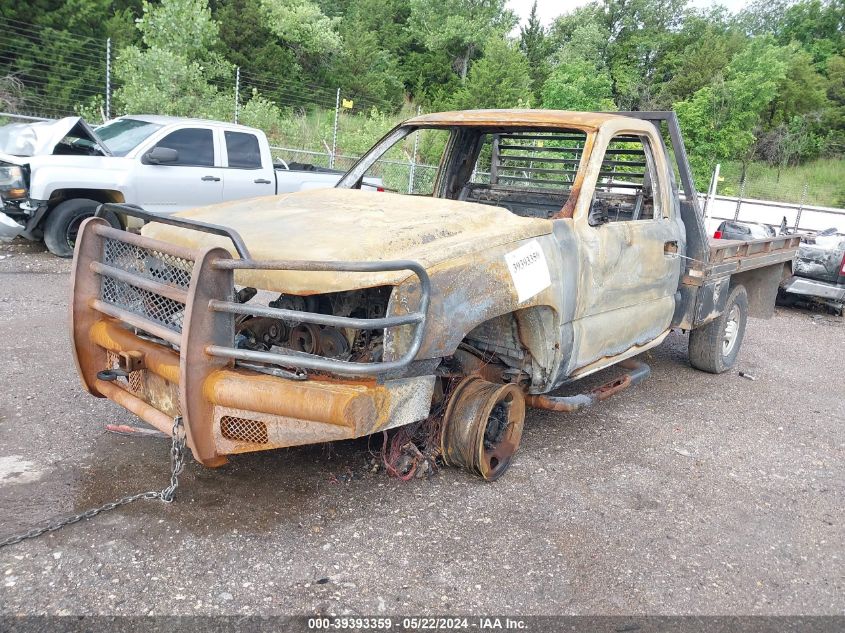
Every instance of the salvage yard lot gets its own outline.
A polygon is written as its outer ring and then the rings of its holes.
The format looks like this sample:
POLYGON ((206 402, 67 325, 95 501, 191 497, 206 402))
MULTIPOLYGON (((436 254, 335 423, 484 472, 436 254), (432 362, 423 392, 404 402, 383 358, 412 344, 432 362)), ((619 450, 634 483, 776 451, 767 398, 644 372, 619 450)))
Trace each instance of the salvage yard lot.
MULTIPOLYGON (((645 357, 654 373, 645 383, 578 415, 529 411, 520 452, 508 474, 492 484, 446 467, 430 479, 402 483, 372 469, 380 438, 240 456, 223 469, 208 470, 189 460, 175 503, 140 502, 49 535, 0 550, 0 604, 4 613, 121 614, 319 613, 358 614, 578 613, 845 614, 845 400, 842 380, 845 334, 843 319, 780 308, 772 321, 750 320, 737 370, 718 376, 697 372, 686 362, 686 335, 675 334, 645 357)), ((0 335, 4 352, 0 375, 5 393, 0 402, 0 536, 137 491, 163 488, 168 474, 168 441, 109 435, 104 424, 137 422, 116 404, 84 394, 73 366, 66 326, 69 264, 29 246, 0 246, 0 335)))

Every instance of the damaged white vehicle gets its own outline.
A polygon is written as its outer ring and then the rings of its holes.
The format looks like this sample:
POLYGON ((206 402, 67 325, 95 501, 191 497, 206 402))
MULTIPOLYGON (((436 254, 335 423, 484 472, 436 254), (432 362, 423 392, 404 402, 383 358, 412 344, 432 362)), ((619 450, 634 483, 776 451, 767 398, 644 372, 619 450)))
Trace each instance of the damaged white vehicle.
MULTIPOLYGON (((150 115, 121 116, 94 130, 80 117, 69 117, 54 121, 9 124, 0 128, 0 241, 20 236, 32 240, 43 240, 51 252, 62 257, 71 257, 80 225, 103 203, 121 203, 141 207, 152 214, 163 215, 232 200, 334 186, 343 173, 307 165, 281 162, 274 164, 266 134, 254 128, 214 121, 150 115)), ((109 211, 103 215, 114 228, 125 228, 126 218, 109 211)), ((380 180, 371 178, 365 183, 367 188, 381 188, 380 180)))

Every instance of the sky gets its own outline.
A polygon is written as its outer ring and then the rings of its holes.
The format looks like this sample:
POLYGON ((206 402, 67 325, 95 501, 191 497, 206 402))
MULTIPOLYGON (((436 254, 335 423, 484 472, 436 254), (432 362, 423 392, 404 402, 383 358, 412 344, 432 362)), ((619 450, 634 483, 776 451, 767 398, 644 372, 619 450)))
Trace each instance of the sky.
MULTIPOLYGON (((587 4, 590 0, 537 0, 537 13, 543 25, 549 26, 556 17, 578 6, 587 4)), ((508 7, 517 13, 523 23, 527 20, 534 0, 508 0, 508 7)), ((748 0, 719 0, 719 4, 724 5, 734 12, 738 11, 748 4, 748 0)), ((714 0, 692 0, 691 4, 700 7, 704 7, 714 4, 714 0)))

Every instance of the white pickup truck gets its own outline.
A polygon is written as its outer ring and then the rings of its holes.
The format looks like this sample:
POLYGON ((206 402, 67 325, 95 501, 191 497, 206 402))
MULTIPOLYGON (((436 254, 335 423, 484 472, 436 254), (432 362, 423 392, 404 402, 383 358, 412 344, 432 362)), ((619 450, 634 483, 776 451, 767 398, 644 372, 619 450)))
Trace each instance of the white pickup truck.
MULTIPOLYGON (((117 202, 138 206, 153 214, 166 214, 232 200, 334 186, 343 173, 306 165, 274 164, 268 140, 261 130, 239 125, 206 120, 147 115, 122 116, 94 129, 77 116, 48 122, 16 123, 0 127, 0 238, 10 239, 19 235, 32 240, 43 239, 51 253, 70 258, 79 228, 101 203, 117 202)), ((108 211, 106 218, 115 228, 125 227, 126 219, 108 211)), ((365 184, 374 189, 381 188, 381 181, 372 178, 365 184)))

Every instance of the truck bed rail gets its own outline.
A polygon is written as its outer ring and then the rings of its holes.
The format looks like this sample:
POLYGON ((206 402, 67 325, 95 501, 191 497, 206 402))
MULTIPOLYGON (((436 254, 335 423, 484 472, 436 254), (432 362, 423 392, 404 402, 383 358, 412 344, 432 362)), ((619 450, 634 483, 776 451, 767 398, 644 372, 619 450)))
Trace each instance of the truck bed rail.
POLYGON ((800 242, 800 235, 783 235, 779 236, 747 241, 710 239, 709 260, 705 273, 709 276, 718 276, 741 272, 769 265, 793 260, 800 242))

